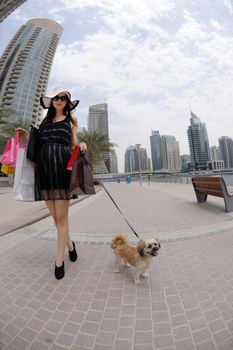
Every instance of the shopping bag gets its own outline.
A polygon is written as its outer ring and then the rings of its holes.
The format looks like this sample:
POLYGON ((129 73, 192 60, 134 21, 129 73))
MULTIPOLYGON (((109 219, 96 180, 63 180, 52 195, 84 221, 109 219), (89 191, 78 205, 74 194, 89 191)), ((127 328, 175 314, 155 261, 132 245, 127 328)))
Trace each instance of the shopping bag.
POLYGON ((29 139, 27 147, 27 152, 26 156, 28 160, 35 162, 36 162, 36 158, 39 146, 39 130, 33 126, 31 124, 31 127, 29 139))
POLYGON ((72 153, 68 163, 66 169, 71 171, 75 160, 80 159, 81 159, 79 155, 79 145, 75 145, 74 149, 72 153))
POLYGON ((0 160, 0 163, 5 164, 10 166, 14 166, 16 165, 16 161, 19 149, 24 147, 24 144, 20 143, 19 132, 16 132, 13 138, 10 138, 7 143, 6 147, 0 160))
POLYGON ((9 166, 5 164, 2 164, 1 168, 1 172, 7 175, 14 174, 15 172, 15 167, 9 166))
POLYGON ((95 194, 94 184, 93 177, 93 172, 90 166, 83 161, 83 159, 76 159, 73 164, 71 176, 70 185, 69 191, 72 196, 75 196, 89 194, 95 194))
POLYGON ((14 200, 25 201, 35 201, 35 164, 27 159, 26 156, 26 149, 24 148, 20 148, 17 158, 16 166, 14 183, 13 190, 13 198, 14 200))

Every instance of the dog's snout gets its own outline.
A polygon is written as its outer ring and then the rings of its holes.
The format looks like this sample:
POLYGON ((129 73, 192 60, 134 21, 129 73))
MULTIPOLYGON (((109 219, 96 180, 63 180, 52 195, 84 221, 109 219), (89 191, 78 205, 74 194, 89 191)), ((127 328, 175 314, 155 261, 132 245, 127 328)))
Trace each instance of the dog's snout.
POLYGON ((151 250, 154 251, 158 251, 159 249, 159 247, 155 247, 151 250))

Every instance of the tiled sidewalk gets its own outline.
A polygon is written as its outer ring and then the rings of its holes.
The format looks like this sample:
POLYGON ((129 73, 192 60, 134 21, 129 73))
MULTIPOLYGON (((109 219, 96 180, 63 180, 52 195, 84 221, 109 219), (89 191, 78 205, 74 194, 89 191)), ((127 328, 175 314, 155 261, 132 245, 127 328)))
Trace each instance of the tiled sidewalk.
POLYGON ((133 286, 130 270, 122 266, 120 274, 113 274, 113 257, 110 245, 78 245, 79 259, 75 264, 65 260, 66 276, 62 281, 56 281, 53 275, 54 253, 54 242, 31 238, 14 248, 10 249, 2 255, 0 267, 1 277, 0 302, 0 349, 17 350, 21 349, 40 350, 46 349, 55 350, 111 350, 154 350, 193 350, 233 350, 233 273, 232 269, 233 259, 233 237, 231 233, 214 236, 163 244, 160 256, 156 258, 150 272, 150 278, 142 280, 141 286, 133 286))
MULTIPOLYGON (((162 350, 233 350, 233 344, 233 229, 220 233, 187 240, 177 240, 169 243, 163 242, 160 254, 155 260, 150 270, 150 277, 146 279, 137 287, 133 284, 130 270, 122 266, 120 274, 113 274, 113 255, 109 244, 78 244, 79 259, 76 263, 69 262, 67 253, 65 261, 66 276, 61 282, 54 279, 53 271, 55 251, 55 240, 46 232, 52 228, 50 219, 46 219, 27 228, 11 233, 0 238, 0 350, 162 350), (45 230, 43 236, 39 230, 45 230)), ((114 208, 106 205, 104 197, 100 192, 95 198, 81 202, 71 208, 72 231, 74 235, 80 231, 86 219, 85 213, 89 213, 89 221, 93 220, 100 229, 103 209, 108 216, 109 210, 113 212, 114 208), (96 208, 101 204, 102 211, 96 208), (96 215, 90 214, 96 209, 96 215)), ((189 200, 187 187, 180 186, 177 191, 174 187, 170 187, 171 197, 163 195, 167 190, 157 189, 156 198, 163 197, 163 201, 159 201, 159 218, 148 213, 161 231, 165 229, 166 210, 178 212, 177 203, 182 203, 185 209, 185 196, 188 208, 194 205, 193 216, 197 216, 196 207, 193 198, 189 200)), ((125 212, 135 218, 135 225, 140 222, 139 212, 143 210, 143 201, 147 200, 152 206, 151 192, 156 190, 136 187, 120 187, 126 198, 120 199, 120 188, 117 196, 116 186, 111 189, 117 200, 125 203, 125 212), (132 207, 127 207, 127 190, 131 190, 132 207), (142 203, 136 201, 139 189, 142 203)), ((198 214, 203 226, 210 226, 210 217, 213 224, 224 225, 232 220, 232 216, 224 213, 222 203, 211 203, 198 214), (207 220, 203 219, 207 212, 207 220)), ((167 230, 173 233, 172 220, 176 229, 192 228, 191 212, 186 209, 184 215, 171 217, 167 223, 167 230)), ((108 223, 110 234, 117 223, 115 211, 108 223)), ((102 229, 106 239, 104 243, 108 243, 110 237, 106 229, 102 229)), ((146 232, 152 228, 148 227, 143 220, 146 232)), ((125 224, 118 218, 120 227, 125 224)))

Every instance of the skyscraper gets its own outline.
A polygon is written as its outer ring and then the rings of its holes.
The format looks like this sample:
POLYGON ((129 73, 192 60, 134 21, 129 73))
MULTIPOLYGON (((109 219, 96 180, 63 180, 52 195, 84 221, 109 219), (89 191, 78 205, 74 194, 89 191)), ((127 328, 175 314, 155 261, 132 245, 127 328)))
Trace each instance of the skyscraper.
POLYGON ((180 156, 181 164, 181 171, 184 172, 188 172, 190 167, 190 162, 191 158, 189 154, 184 154, 180 156))
POLYGON ((211 160, 221 160, 220 147, 215 146, 211 146, 210 149, 211 160))
POLYGON ((114 149, 112 149, 111 151, 110 149, 109 156, 109 161, 110 171, 108 172, 113 173, 118 173, 118 164, 117 157, 116 153, 114 149))
POLYGON ((19 119, 25 121, 29 121, 33 124, 40 122, 42 115, 42 108, 39 103, 40 96, 45 94, 49 76, 53 60, 58 43, 63 30, 61 25, 52 20, 39 18, 41 19, 31 19, 19 29, 8 45, 0 59, 0 95, 2 99, 1 106, 13 108, 17 113, 8 118, 13 121, 19 119))
POLYGON ((219 138, 219 145, 221 158, 224 162, 225 169, 226 168, 232 168, 233 166, 233 139, 227 136, 223 136, 219 138))
POLYGON ((158 130, 156 131, 152 130, 152 134, 150 137, 151 152, 152 166, 153 171, 158 170, 159 170, 162 168, 162 164, 161 145, 161 139, 160 134, 158 130))
POLYGON ((134 172, 139 170, 139 167, 137 155, 137 147, 133 145, 132 145, 128 147, 125 152, 125 172, 134 172))
POLYGON ((27 0, 3 0, 1 1, 0 2, 0 23, 9 15, 18 7, 26 1, 27 0))
POLYGON ((167 135, 163 135, 161 136, 162 162, 162 167, 171 171, 178 171, 178 173, 181 169, 180 153, 179 148, 179 144, 174 136, 167 135))
POLYGON ((150 137, 151 151, 152 163, 153 171, 157 170, 166 169, 173 171, 180 171, 181 167, 179 147, 179 144, 174 136, 164 135, 160 135, 159 130, 155 131, 152 131, 152 135, 150 137))
MULTIPOLYGON (((102 103, 104 104, 100 104, 94 105, 89 107, 88 120, 88 131, 92 132, 93 131, 97 130, 99 134, 104 135, 109 139, 108 117, 108 108, 107 103, 102 103)), ((107 152, 105 155, 105 161, 104 161, 99 165, 94 167, 95 173, 107 173, 110 171, 109 160, 109 155, 107 152)))
POLYGON ((192 167, 196 170, 203 170, 207 169, 207 163, 210 159, 210 152, 209 145, 208 136, 206 128, 205 123, 201 122, 200 118, 197 117, 194 113, 190 111, 191 115, 190 121, 191 125, 189 126, 187 131, 190 151, 192 167))
POLYGON ((139 155, 140 157, 140 163, 141 171, 146 171, 150 170, 150 162, 145 148, 139 148, 138 149, 136 145, 131 145, 126 149, 125 156, 125 172, 138 172, 139 170, 139 155))

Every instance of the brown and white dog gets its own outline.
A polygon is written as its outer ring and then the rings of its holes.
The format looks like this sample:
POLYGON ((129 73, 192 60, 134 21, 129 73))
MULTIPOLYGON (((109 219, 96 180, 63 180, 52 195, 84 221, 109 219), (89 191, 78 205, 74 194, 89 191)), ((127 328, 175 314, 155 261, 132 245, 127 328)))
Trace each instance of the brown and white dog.
POLYGON ((111 243, 111 247, 114 251, 115 255, 114 272, 119 274, 119 265, 122 260, 124 260, 125 266, 129 266, 132 268, 134 277, 134 282, 136 285, 140 284, 140 276, 144 277, 148 277, 148 270, 150 265, 152 261, 152 258, 157 256, 158 252, 161 247, 160 243, 158 239, 151 239, 146 241, 142 240, 139 241, 136 247, 130 245, 125 235, 121 234, 117 234, 111 243))

